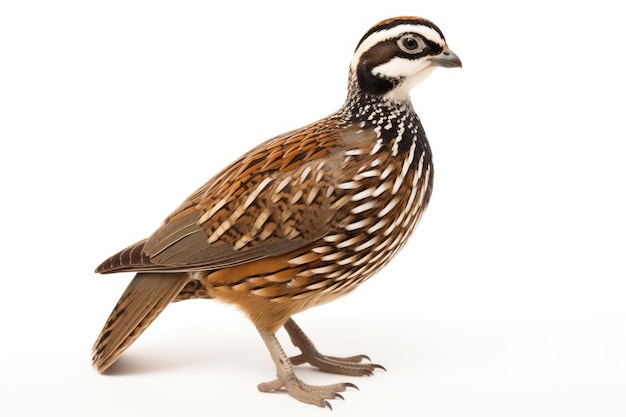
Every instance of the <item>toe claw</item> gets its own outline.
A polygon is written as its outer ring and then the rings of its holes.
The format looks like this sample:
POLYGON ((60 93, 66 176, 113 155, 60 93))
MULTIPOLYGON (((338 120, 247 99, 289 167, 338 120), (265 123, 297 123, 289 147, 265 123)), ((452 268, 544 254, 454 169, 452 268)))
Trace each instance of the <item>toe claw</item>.
POLYGON ((324 404, 323 406, 328 408, 332 411, 333 409, 331 405, 328 401, 324 401, 323 404, 324 404))
POLYGON ((377 364, 373 364, 372 366, 377 369, 380 369, 386 372, 387 372, 386 368, 384 366, 377 364))
POLYGON ((353 388, 357 390, 357 391, 361 391, 360 390, 357 385, 356 385, 352 383, 343 383, 344 387, 349 388, 353 388))
POLYGON ((335 395, 335 399, 338 399, 345 400, 345 399, 341 394, 337 393, 335 395))

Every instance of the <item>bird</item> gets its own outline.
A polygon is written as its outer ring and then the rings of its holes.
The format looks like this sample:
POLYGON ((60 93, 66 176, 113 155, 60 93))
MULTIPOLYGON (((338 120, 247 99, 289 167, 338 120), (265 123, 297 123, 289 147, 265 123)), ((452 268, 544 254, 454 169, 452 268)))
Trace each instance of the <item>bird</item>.
POLYGON ((213 299, 237 306, 256 327, 276 367, 276 378, 258 385, 260 392, 284 391, 303 403, 332 408, 329 400, 344 398, 339 393, 357 386, 349 382, 311 386, 296 376, 295 366, 306 363, 327 372, 351 376, 371 375, 383 366, 371 362, 366 355, 338 357, 321 354, 293 318, 295 314, 346 295, 385 266, 403 248, 430 201, 434 175, 432 154, 423 126, 411 103, 410 90, 438 67, 451 68, 463 66, 459 57, 449 48, 441 30, 429 20, 409 15, 385 19, 369 29, 357 44, 349 69, 347 98, 339 110, 322 119, 261 143, 227 166, 192 194, 166 218, 153 234, 110 257, 95 269, 97 273, 135 272, 134 277, 115 306, 93 346, 92 363, 100 373, 109 368, 171 302, 193 299, 213 299), (283 327, 301 354, 289 358, 275 335, 283 327))

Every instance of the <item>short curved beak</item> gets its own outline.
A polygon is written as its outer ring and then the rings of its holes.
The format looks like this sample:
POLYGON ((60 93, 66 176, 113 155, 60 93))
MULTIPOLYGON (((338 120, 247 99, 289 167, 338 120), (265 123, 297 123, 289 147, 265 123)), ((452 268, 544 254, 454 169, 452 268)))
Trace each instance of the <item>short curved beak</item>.
POLYGON ((446 68, 462 67, 462 63, 460 59, 456 54, 446 47, 442 53, 431 58, 434 65, 446 68))

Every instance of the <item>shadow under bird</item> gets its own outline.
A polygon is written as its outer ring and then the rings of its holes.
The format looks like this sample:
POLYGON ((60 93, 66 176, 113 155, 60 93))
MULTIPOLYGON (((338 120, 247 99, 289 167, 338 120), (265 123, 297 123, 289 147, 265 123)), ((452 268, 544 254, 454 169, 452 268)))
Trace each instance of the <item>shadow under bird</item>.
POLYGON ((263 392, 284 390, 299 401, 330 408, 329 399, 341 398, 340 392, 355 385, 347 382, 314 387, 297 378, 293 365, 308 363, 326 372, 355 376, 369 375, 382 366, 371 363, 365 354, 344 358, 322 355, 291 317, 295 314, 345 295, 382 268, 404 246, 429 202, 433 183, 432 155, 423 127, 411 104, 409 90, 438 67, 461 67, 461 60, 450 50, 440 29, 428 20, 415 17, 395 17, 379 23, 366 32, 358 44, 349 69, 348 95, 344 105, 336 112, 316 122, 268 140, 234 161, 185 200, 151 236, 110 257, 96 269, 96 273, 137 272, 105 324, 93 348, 93 363, 99 372, 105 371, 132 344, 170 302, 198 298, 215 299, 238 306, 256 326, 277 368, 276 379, 257 386, 263 392), (289 359, 274 334, 283 326, 302 354, 289 359))

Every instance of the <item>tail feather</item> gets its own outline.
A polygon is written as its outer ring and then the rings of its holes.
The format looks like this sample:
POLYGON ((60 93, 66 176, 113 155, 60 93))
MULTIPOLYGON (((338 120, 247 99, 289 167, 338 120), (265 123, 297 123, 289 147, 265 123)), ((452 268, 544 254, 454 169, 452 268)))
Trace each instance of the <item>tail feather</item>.
POLYGON ((189 275, 185 273, 138 273, 128 286, 116 305, 105 324, 93 347, 93 364, 99 372, 105 371, 143 332, 161 312, 178 294, 189 280, 189 275))

